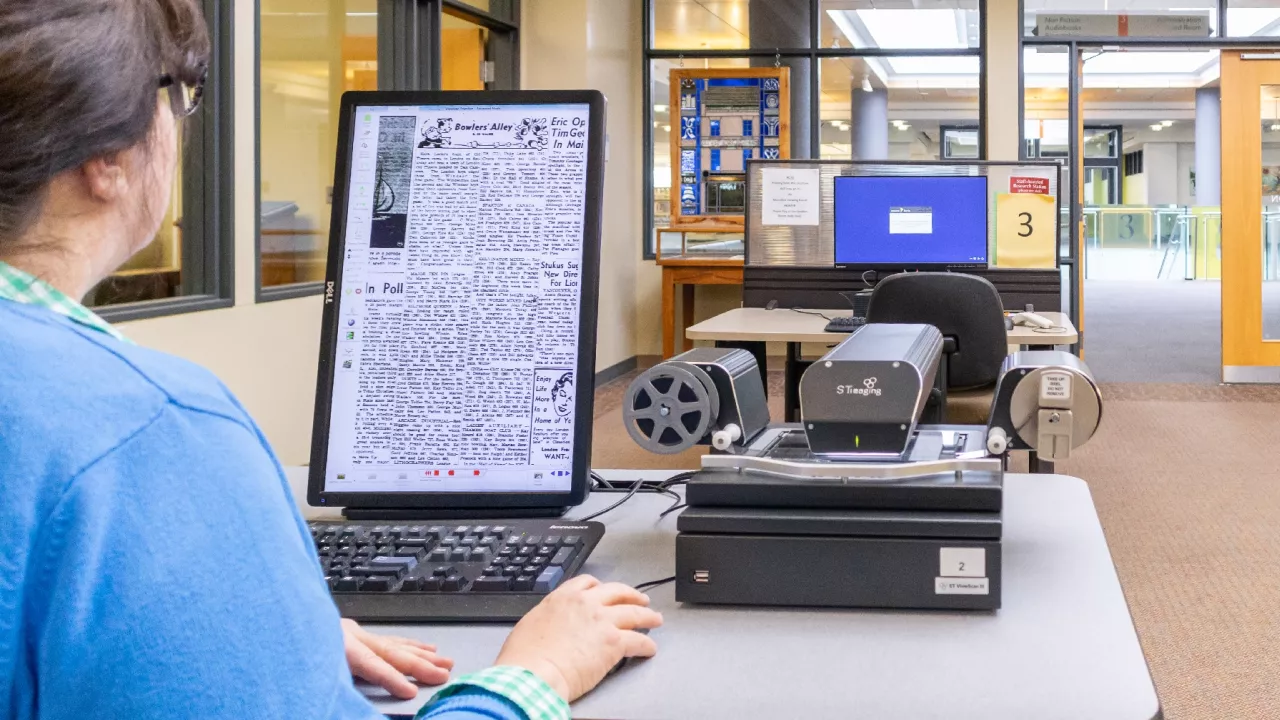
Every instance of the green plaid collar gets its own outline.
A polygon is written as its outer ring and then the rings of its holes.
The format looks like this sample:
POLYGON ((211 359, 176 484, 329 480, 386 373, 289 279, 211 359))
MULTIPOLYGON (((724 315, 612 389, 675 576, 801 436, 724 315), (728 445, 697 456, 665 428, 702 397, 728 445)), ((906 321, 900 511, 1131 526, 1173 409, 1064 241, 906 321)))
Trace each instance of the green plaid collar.
POLYGON ((0 298, 23 304, 44 308, 68 318, 78 324, 101 332, 123 342, 129 342, 122 334, 97 315, 75 300, 40 279, 12 266, 0 261, 0 298))
POLYGON ((528 720, 570 720, 569 704, 542 680, 526 669, 512 666, 495 666, 460 678, 436 694, 428 704, 421 709, 416 717, 421 719, 435 703, 471 688, 477 688, 503 697, 518 706, 528 720))

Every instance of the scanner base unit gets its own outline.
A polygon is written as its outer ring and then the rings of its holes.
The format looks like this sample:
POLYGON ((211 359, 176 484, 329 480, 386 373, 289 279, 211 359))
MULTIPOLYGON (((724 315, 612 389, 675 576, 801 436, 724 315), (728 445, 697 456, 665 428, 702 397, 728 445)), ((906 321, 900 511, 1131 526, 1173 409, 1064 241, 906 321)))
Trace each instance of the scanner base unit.
POLYGON ((997 610, 1001 604, 1003 461, 986 454, 984 426, 921 425, 912 436, 903 460, 884 462, 825 458, 809 451, 801 425, 771 425, 738 454, 704 456, 702 470, 689 481, 685 494, 689 506, 677 520, 675 599, 689 603, 774 606, 973 610, 997 610))

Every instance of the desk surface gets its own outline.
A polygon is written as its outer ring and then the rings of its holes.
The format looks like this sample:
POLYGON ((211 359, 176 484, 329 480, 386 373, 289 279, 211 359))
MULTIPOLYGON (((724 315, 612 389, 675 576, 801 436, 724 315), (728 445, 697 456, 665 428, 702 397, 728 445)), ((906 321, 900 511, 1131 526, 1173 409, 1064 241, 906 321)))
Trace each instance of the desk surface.
MULTIPOLYGON (((659 647, 658 657, 627 666, 573 706, 575 717, 600 720, 785 718, 1001 720, 1035 717, 1041 720, 1151 720, 1161 713, 1156 695, 1087 485, 1071 476, 1013 474, 1006 476, 1003 609, 994 613, 684 607, 674 602, 671 584, 650 591, 654 607, 664 613, 666 625, 651 632, 659 647)), ((640 494, 603 518, 608 531, 584 569, 599 577, 633 584, 671 576, 674 568, 674 515, 659 521, 657 515, 671 500, 640 494)), ((384 630, 434 643, 457 662, 456 673, 472 672, 492 662, 509 630, 505 626, 392 626, 384 630)), ((371 695, 382 712, 411 715, 430 697, 426 689, 412 702, 371 695)), ((305 470, 289 473, 300 504, 305 508, 305 470)), ((669 472, 614 471, 606 478, 667 477, 669 472)), ((574 516, 613 501, 611 496, 595 495, 574 516)))
MULTIPOLYGON (((770 341, 827 343, 838 342, 847 337, 848 333, 828 333, 824 331, 827 321, 822 316, 785 309, 767 310, 763 308, 744 308, 733 309, 692 326, 686 330, 686 337, 692 340, 712 340, 748 342, 766 342, 770 341)), ((1022 326, 1015 326, 1008 334, 1010 345, 1070 345, 1078 342, 1078 333, 1068 317, 1064 313, 1044 312, 1039 314, 1053 322, 1058 329, 1046 329, 1042 331, 1022 326)), ((852 311, 846 310, 820 310, 810 311, 824 314, 828 317, 849 316, 852 311)))

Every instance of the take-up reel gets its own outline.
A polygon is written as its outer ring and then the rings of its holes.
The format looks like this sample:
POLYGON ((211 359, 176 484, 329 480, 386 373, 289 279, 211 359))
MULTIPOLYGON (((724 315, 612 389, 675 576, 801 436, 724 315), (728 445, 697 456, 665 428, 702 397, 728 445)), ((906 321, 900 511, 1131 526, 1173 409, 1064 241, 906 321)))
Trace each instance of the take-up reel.
POLYGON ((628 386, 623 408, 623 419, 628 433, 637 444, 648 451, 660 454, 674 454, 688 450, 699 444, 710 444, 723 452, 752 438, 769 424, 768 408, 762 381, 754 356, 744 350, 697 348, 646 370, 628 386))

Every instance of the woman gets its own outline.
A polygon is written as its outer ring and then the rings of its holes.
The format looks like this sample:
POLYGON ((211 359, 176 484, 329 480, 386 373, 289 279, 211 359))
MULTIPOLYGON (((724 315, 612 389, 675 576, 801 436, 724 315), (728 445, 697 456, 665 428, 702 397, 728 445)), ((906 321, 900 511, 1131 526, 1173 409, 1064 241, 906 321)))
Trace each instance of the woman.
MULTIPOLYGON (((210 374, 181 360, 135 346, 76 301, 151 240, 162 221, 175 171, 179 119, 196 109, 210 46, 196 0, 6 0, 0 4, 0 513, 0 679, 0 718, 364 718, 378 715, 351 683, 352 669, 405 696, 416 692, 403 673, 435 685, 446 680, 451 663, 427 646, 369 634, 336 615, 279 465, 243 408, 210 374)), ((653 654, 652 640, 632 630, 661 623, 640 592, 583 577, 566 583, 514 628, 493 668, 468 676, 438 694, 422 713, 429 718, 567 718, 567 703, 592 687, 624 656, 653 654)))

